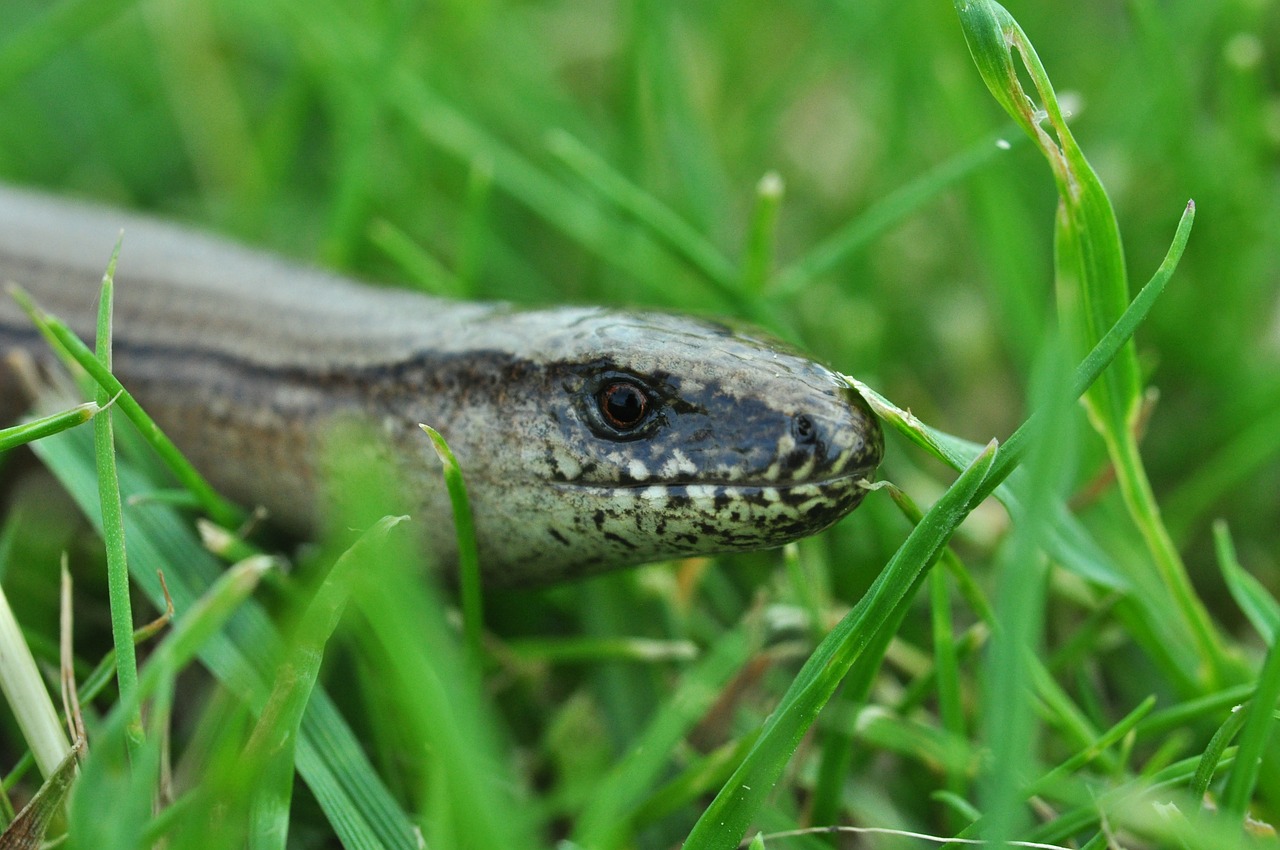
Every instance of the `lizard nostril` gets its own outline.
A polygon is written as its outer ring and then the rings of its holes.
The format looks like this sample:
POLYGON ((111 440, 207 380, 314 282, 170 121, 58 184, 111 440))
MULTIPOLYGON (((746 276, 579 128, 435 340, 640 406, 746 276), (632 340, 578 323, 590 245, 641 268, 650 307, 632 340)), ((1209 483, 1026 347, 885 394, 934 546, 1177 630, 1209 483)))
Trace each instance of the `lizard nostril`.
POLYGON ((812 418, 805 414, 796 414, 792 420, 792 433, 797 443, 801 445, 812 445, 818 438, 818 427, 812 418))

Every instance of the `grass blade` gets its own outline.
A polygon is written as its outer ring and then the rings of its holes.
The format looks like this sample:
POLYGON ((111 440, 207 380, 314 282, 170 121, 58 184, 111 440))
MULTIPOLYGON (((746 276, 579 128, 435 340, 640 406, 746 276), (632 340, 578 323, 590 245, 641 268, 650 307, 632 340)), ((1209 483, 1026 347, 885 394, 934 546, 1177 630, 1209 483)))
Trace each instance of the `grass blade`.
POLYGON ((478 669, 482 659, 483 607, 480 565, 473 519, 466 487, 461 468, 444 438, 433 428, 421 423, 420 428, 427 434, 443 467, 443 474, 453 513, 455 535, 459 551, 459 579, 463 612, 464 638, 471 661, 478 669))
POLYGON ((971 175, 1007 150, 1010 146, 997 144, 1009 133, 1005 132, 984 139, 888 195, 779 273, 775 285, 767 292, 770 298, 784 299, 794 297, 817 278, 830 272, 876 237, 907 218, 929 202, 940 196, 944 190, 971 175))
MULTIPOLYGON (((307 706, 298 743, 297 766, 345 847, 355 850, 418 850, 418 843, 409 820, 374 773, 353 733, 322 689, 316 690, 307 706)), ((127 495, 150 492, 155 486, 124 463, 120 468, 121 491, 126 495, 125 526, 130 545, 133 579, 158 608, 165 602, 153 568, 163 564, 175 608, 188 611, 223 570, 190 531, 189 525, 169 506, 143 500, 131 501, 127 495)), ((266 664, 282 643, 263 608, 250 600, 235 614, 227 630, 211 636, 200 651, 201 662, 234 692, 251 704, 262 705, 267 696, 266 684, 274 673, 266 664)), ((78 432, 72 430, 34 444, 33 449, 76 499, 81 510, 92 523, 98 523, 90 447, 78 432)))
MULTIPOLYGON (((95 454, 102 526, 107 562, 107 581, 116 664, 116 678, 122 704, 133 706, 126 737, 131 751, 135 753, 142 740, 143 731, 140 704, 137 698, 137 665, 133 634, 134 630, 122 505, 117 472, 114 434, 111 410, 94 419, 95 454)), ((108 374, 112 365, 112 314, 114 298, 114 274, 121 246, 118 240, 101 284, 96 341, 96 360, 108 374)), ((110 402, 109 389, 99 386, 97 404, 105 408, 110 402)))
POLYGON ((1280 641, 1273 641, 1264 661, 1253 698, 1244 709, 1244 722, 1240 734, 1236 760, 1232 766, 1222 798, 1222 806, 1225 817, 1236 825, 1243 826, 1263 761, 1263 755, 1273 734, 1275 723, 1275 709, 1280 696, 1280 641))
POLYGON ((918 524, 861 601, 833 630, 808 660, 763 728, 753 748, 697 822, 683 846, 688 850, 730 849, 736 847, 787 764, 798 743, 855 662, 859 660, 881 626, 892 619, 910 589, 936 559, 958 525, 973 508, 971 501, 991 469, 996 451, 993 443, 967 468, 918 524))
POLYGON ((1224 521, 1214 523, 1214 540, 1220 569, 1232 597, 1255 629, 1267 644, 1273 643, 1280 632, 1280 605, 1263 584, 1243 569, 1238 559, 1228 526, 1224 521))
POLYGON ((57 712, 3 590, 0 588, 0 688, 27 743, 34 755, 42 776, 48 778, 53 776, 70 749, 57 712))
POLYGON ((4 452, 46 436, 52 435, 92 420, 102 409, 95 403, 89 402, 58 413, 51 414, 13 427, 0 429, 0 452, 4 452))
MULTIPOLYGON (((995 0, 954 0, 974 63, 994 97, 1035 142, 1048 161, 1058 189, 1059 203, 1055 227, 1055 259, 1060 318, 1080 352, 1091 350, 1123 313, 1128 296, 1128 282, 1118 225, 1108 195, 1071 133, 1050 80, 1026 34, 1008 12, 995 0), (1015 63, 1014 53, 1031 78, 1043 112, 1023 88, 1015 63)), ((1135 346, 1126 341, 1098 382, 1085 393, 1086 405, 1109 453, 1128 511, 1149 549, 1156 576, 1170 598, 1155 607, 1173 609, 1197 656, 1197 673, 1215 683, 1235 675, 1218 633, 1190 581, 1180 555, 1163 522, 1140 455, 1134 426, 1141 410, 1142 386, 1135 346)))

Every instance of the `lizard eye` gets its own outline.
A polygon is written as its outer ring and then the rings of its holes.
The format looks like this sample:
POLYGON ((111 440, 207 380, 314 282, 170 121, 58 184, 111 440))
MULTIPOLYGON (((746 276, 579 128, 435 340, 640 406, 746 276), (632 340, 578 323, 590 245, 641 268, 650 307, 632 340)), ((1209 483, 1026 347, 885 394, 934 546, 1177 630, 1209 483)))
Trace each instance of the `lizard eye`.
POLYGON ((629 373, 613 369, 596 369, 587 377, 578 397, 581 411, 585 422, 596 436, 611 441, 628 441, 646 438, 665 422, 663 411, 668 394, 661 382, 656 386, 648 380, 629 373))
POLYGON ((607 383, 597 392, 596 401, 602 418, 611 426, 624 434, 634 430, 644 423, 652 406, 648 396, 642 387, 630 380, 618 379, 607 383))

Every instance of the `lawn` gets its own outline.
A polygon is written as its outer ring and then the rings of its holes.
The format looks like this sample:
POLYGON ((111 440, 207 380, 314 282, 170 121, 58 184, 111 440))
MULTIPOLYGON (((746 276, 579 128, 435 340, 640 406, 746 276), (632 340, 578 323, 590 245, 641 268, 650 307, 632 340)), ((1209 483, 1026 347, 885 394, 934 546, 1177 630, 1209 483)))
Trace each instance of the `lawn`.
MULTIPOLYGON (((666 308, 757 324, 866 386, 889 436, 881 487, 835 528, 782 550, 654 565, 567 585, 484 593, 482 634, 451 581, 428 581, 400 526, 378 522, 380 482, 348 481, 359 540, 300 549, 286 568, 243 543, 205 550, 188 511, 126 500, 134 626, 161 614, 160 568, 176 607, 173 623, 138 642, 138 670, 113 677, 123 575, 106 566, 90 425, 37 446, 43 477, 24 451, 0 456, 0 583, 23 632, 0 635, 0 651, 26 643, 58 702, 60 558, 66 552, 88 755, 49 831, 68 847, 419 847, 665 848, 942 846, 919 835, 1038 842, 1035 846, 1236 848, 1273 845, 1280 812, 1280 750, 1271 736, 1280 679, 1280 227, 1280 15, 1266 2, 1007 3, 1020 31, 991 2, 742 3, 248 0, 5 0, 0 25, 0 180, 145 211, 360 277, 454 298, 666 308), (1109 344, 1109 368, 1085 359, 1147 282, 1164 289, 1109 344)), ((37 792, 48 767, 24 720, 44 697, 7 691, 0 722, 1 824, 37 792)), ((157 488, 154 456, 116 416, 125 495, 157 488)))

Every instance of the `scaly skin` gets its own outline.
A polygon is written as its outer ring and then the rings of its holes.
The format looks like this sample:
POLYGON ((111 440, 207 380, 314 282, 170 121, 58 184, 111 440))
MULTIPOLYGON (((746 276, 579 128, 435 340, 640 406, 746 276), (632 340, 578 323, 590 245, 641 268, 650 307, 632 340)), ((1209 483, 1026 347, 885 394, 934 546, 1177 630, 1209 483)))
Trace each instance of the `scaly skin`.
MULTIPOLYGON (((116 277, 115 372, 195 464, 230 496, 265 507, 287 527, 314 528, 318 447, 334 419, 358 418, 385 435, 417 504, 406 506, 431 529, 451 528, 450 511, 435 454, 417 424, 432 424, 449 442, 467 477, 486 583, 538 584, 669 557, 777 546, 823 529, 856 507, 882 455, 882 434, 866 403, 834 373, 802 356, 710 322, 673 315, 578 308, 520 311, 500 305, 445 302, 411 293, 368 287, 183 229, 122 213, 0 187, 0 280, 19 282, 45 307, 88 334, 101 270, 122 227, 126 236, 116 277), (618 426, 608 402, 615 387, 626 386, 619 398, 643 404, 643 414, 618 426)), ((0 302, 0 354, 48 357, 23 316, 8 302, 0 302)), ((12 374, 0 366, 0 418, 16 415, 19 400, 12 374)), ((452 536, 428 534, 435 560, 446 568, 457 559, 452 536)))

